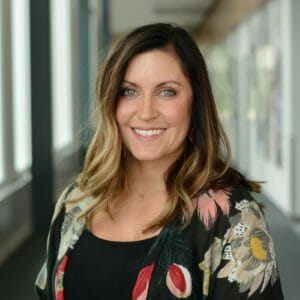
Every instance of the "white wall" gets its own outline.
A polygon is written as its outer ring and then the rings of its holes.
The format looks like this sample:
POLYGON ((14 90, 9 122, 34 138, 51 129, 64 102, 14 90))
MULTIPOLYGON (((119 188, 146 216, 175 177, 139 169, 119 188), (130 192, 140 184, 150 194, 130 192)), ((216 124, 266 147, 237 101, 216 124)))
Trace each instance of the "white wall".
POLYGON ((300 1, 296 0, 285 0, 286 14, 286 25, 288 33, 285 43, 287 41, 286 50, 289 56, 287 70, 287 77, 285 83, 287 91, 291 100, 290 106, 288 111, 291 118, 291 128, 290 132, 291 148, 290 154, 291 156, 291 175, 292 197, 292 213, 294 217, 300 218, 300 103, 299 99, 300 91, 300 80, 299 82, 300 74, 300 36, 299 32, 300 20, 299 16, 300 10, 300 1))
MULTIPOLYGON (((245 20, 223 40, 211 49, 208 61, 209 68, 215 73, 220 69, 214 56, 214 51, 219 48, 225 48, 223 59, 229 61, 227 73, 230 81, 231 97, 233 97, 230 115, 232 119, 224 122, 233 145, 233 154, 234 162, 242 172, 252 179, 266 181, 262 188, 264 192, 285 214, 300 216, 300 201, 295 201, 295 198, 300 199, 300 185, 296 182, 300 176, 299 154, 300 146, 300 138, 299 105, 295 95, 300 95, 300 84, 296 82, 300 68, 298 56, 300 52, 300 36, 295 37, 297 25, 297 14, 300 10, 300 2, 295 0, 275 0, 267 2, 245 20)), ((220 108, 228 95, 224 87, 217 100, 220 108)), ((221 87, 213 86, 217 91, 221 87)), ((225 113, 220 109, 221 115, 225 113)))

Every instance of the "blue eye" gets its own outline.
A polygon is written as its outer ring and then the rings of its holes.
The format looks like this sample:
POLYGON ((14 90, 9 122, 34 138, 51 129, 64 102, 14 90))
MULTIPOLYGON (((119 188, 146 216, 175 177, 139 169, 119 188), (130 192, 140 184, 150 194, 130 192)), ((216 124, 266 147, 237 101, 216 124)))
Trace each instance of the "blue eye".
POLYGON ((170 89, 165 89, 167 90, 162 90, 160 93, 160 95, 167 97, 171 97, 177 94, 176 93, 175 91, 170 89))
POLYGON ((121 91, 121 95, 128 97, 132 97, 136 95, 137 95, 137 91, 133 90, 135 89, 127 88, 122 88, 121 91))

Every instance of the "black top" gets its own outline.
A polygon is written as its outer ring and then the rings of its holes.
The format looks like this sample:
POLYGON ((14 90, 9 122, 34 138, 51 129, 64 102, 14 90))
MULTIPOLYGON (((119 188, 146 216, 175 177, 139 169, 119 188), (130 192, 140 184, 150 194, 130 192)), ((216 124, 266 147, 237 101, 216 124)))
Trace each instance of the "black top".
POLYGON ((131 299, 132 291, 143 259, 146 255, 156 237, 154 237, 138 241, 122 242, 104 240, 95 236, 90 231, 85 230, 77 243, 75 248, 70 253, 64 279, 64 291, 66 300, 106 300, 123 299, 121 300, 131 299))

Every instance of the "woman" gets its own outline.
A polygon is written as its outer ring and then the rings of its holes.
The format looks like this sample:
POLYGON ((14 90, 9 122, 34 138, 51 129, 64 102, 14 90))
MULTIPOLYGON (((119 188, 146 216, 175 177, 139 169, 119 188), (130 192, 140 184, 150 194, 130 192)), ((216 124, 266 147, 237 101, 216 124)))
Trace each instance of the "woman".
POLYGON ((218 118, 205 63, 199 49, 188 33, 180 27, 167 24, 153 24, 138 28, 121 39, 112 50, 102 67, 97 82, 97 128, 86 155, 83 170, 74 182, 64 190, 57 203, 49 234, 47 260, 39 274, 36 284, 40 299, 187 299, 283 299, 276 263, 273 244, 260 207, 249 193, 259 191, 259 184, 248 180, 230 166, 230 153, 228 141, 218 118))

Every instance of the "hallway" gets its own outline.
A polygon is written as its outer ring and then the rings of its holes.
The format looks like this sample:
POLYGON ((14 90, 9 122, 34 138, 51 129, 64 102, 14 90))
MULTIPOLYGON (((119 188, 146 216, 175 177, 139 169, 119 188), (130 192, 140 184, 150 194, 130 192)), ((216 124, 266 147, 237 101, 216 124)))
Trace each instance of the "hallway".
MULTIPOLYGON (((248 178, 267 183, 263 187, 264 195, 257 196, 257 200, 265 204, 266 216, 274 242, 284 294, 287 300, 300 300, 300 286, 300 102, 298 98, 300 91, 300 36, 298 30, 300 23, 300 0, 257 0, 253 1, 221 0, 149 0, 145 2, 131 0, 0 0, 0 300, 35 300, 34 280, 45 256, 46 237, 38 232, 46 232, 52 215, 53 205, 61 191, 82 169, 84 159, 95 129, 93 112, 98 112, 94 106, 98 84, 96 80, 99 68, 114 41, 120 36, 138 26, 160 22, 180 25, 190 33, 204 56, 218 113, 231 145, 233 166, 248 178)), ((104 141, 111 133, 106 132, 104 141)), ((114 89, 122 90, 121 85, 114 89)))

